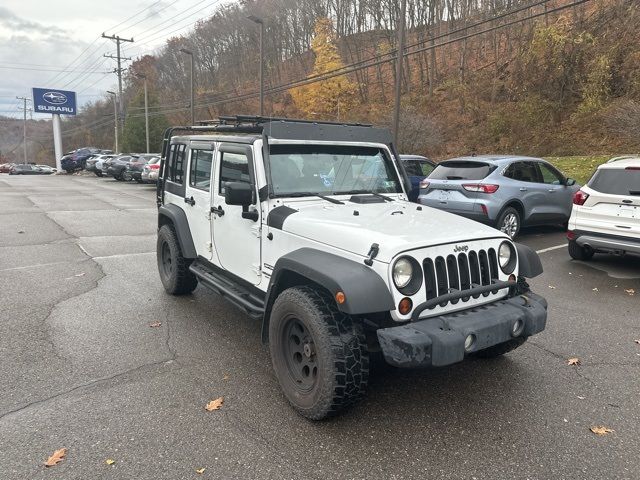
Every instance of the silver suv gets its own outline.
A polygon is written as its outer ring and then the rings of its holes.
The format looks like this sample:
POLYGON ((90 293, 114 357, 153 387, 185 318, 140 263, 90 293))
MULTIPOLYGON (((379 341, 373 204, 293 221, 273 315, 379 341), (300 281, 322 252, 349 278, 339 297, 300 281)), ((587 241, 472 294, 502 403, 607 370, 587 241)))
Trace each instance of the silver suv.
POLYGON ((576 181, 566 176, 549 163, 539 158, 508 156, 477 156, 454 158, 441 162, 434 170, 420 185, 419 203, 463 216, 496 227, 513 238, 517 235, 522 225, 565 225, 571 216, 572 199, 579 186, 576 181))

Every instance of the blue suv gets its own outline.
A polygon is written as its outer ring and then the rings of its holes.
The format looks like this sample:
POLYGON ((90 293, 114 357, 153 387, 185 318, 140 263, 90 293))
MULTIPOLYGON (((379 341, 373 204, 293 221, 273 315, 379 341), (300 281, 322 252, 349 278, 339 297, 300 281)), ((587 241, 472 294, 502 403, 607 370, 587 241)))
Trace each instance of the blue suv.
POLYGON ((487 156, 459 157, 440 162, 430 175, 420 183, 419 203, 463 216, 496 227, 514 239, 522 226, 539 225, 566 225, 571 214, 573 194, 580 188, 574 179, 568 178, 551 164, 539 158, 512 156, 487 156))

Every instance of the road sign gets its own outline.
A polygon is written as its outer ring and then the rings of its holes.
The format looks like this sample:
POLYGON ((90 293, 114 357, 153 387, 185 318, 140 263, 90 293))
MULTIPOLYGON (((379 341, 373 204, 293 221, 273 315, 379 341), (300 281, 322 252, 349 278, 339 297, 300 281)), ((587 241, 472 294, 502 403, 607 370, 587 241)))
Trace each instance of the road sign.
POLYGON ((33 104, 35 113, 46 113, 68 115, 76 115, 76 93, 71 91, 66 91, 53 89, 33 88, 33 104))

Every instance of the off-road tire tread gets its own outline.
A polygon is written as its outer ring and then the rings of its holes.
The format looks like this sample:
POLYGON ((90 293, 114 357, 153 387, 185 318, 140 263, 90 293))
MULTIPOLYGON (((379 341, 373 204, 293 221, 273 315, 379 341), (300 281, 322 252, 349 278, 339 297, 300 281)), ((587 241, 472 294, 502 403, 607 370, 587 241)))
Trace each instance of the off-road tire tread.
POLYGON ((591 259, 595 253, 592 251, 588 251, 583 247, 582 247, 575 242, 575 240, 568 241, 568 250, 569 254, 573 259, 577 260, 581 260, 583 261, 591 259))
MULTIPOLYGON (((191 293, 197 286, 198 282, 197 277, 188 269, 193 260, 184 258, 174 228, 170 225, 163 225, 158 232, 157 247, 157 256, 160 269, 161 242, 164 240, 169 244, 171 251, 176 253, 173 259, 174 265, 174 274, 168 283, 162 282, 167 292, 173 295, 182 295, 191 293)), ((160 272, 161 280, 164 275, 160 272)))
POLYGON ((336 303, 327 292, 308 286, 292 287, 281 293, 276 300, 272 312, 280 302, 295 302, 308 311, 311 318, 321 319, 321 338, 314 338, 314 342, 329 342, 334 359, 333 364, 324 363, 326 378, 333 378, 333 389, 324 392, 313 408, 303 409, 291 404, 301 415, 314 420, 318 420, 336 415, 346 408, 355 404, 365 396, 369 374, 369 358, 365 335, 361 325, 353 320, 350 316, 338 310, 336 303))
POLYGON ((495 345, 486 349, 481 350, 475 353, 474 352, 474 356, 485 359, 495 358, 501 356, 514 350, 522 345, 526 342, 527 338, 525 337, 519 337, 514 339, 495 345))

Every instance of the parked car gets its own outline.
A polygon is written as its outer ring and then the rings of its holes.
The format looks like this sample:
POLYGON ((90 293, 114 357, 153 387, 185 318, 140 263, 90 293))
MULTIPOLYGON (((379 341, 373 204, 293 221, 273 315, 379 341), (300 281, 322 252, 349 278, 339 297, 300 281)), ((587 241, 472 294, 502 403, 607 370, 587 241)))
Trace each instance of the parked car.
POLYGON ((144 166, 142 171, 141 176, 142 183, 157 183, 160 166, 160 157, 151 160, 144 166))
POLYGON ((134 180, 139 183, 142 183, 142 179, 141 177, 143 169, 146 164, 152 160, 157 159, 159 160, 159 154, 142 154, 133 157, 135 158, 127 165, 125 170, 123 174, 123 178, 127 181, 134 180))
POLYGON ((12 163, 6 163, 0 165, 0 173, 9 173, 12 166, 16 165, 12 163))
POLYGON ((103 174, 104 172, 104 166, 107 165, 106 174, 110 176, 119 181, 124 181, 124 177, 123 175, 129 163, 138 157, 133 155, 129 154, 127 155, 121 155, 107 161, 103 163, 103 174))
POLYGON ((87 158, 85 169, 87 171, 93 172, 98 176, 103 176, 102 169, 102 162, 106 159, 113 158, 117 155, 109 154, 97 154, 88 159, 87 158))
POLYGON ((400 159, 411 182, 411 189, 408 196, 410 201, 416 202, 419 194, 420 182, 426 178, 435 168, 437 164, 433 161, 423 156, 415 155, 400 155, 400 159))
POLYGON ((512 238, 516 237, 522 225, 566 225, 571 214, 572 198, 579 187, 574 179, 568 178, 551 164, 539 158, 512 156, 487 156, 461 157, 440 162, 430 175, 420 185, 419 203, 470 218, 495 227, 507 234, 512 238))
POLYGON ((94 154, 98 153, 101 151, 94 147, 84 147, 64 155, 61 160, 61 167, 68 173, 84 169, 85 167, 86 160, 94 154))
POLYGON ((631 253, 640 254, 640 156, 618 158, 599 166, 589 182, 574 194, 572 214, 568 226, 568 252, 573 259, 588 260, 596 253, 622 254, 631 253))
POLYGON ((34 165, 30 164, 16 164, 11 167, 9 174, 12 175, 33 175, 50 174, 54 172, 50 171, 46 171, 34 165))

